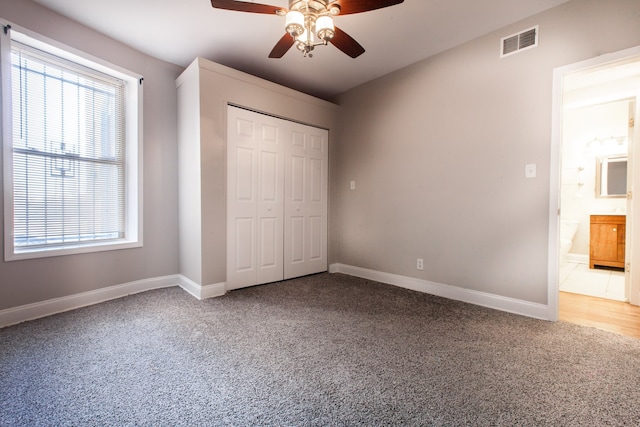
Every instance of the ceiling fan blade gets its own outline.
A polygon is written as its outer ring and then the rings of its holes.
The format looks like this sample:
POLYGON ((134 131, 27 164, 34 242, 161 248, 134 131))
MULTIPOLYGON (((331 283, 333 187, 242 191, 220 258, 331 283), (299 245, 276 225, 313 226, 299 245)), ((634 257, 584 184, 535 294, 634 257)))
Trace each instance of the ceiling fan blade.
POLYGON ((211 0, 212 7, 221 9, 246 12, 268 14, 275 14, 279 11, 283 11, 286 13, 287 10, 281 7, 262 4, 256 3, 249 3, 244 1, 226 0, 211 0))
POLYGON ((391 6, 402 3, 405 0, 336 0, 330 4, 338 4, 340 7, 340 15, 353 14, 374 10, 391 6))
POLYGON ((269 58, 280 58, 293 46, 295 41, 291 35, 286 33, 276 44, 269 55, 269 58))
POLYGON ((329 41, 340 50, 352 58, 356 58, 365 52, 365 49, 354 39, 346 33, 335 26, 335 33, 334 37, 329 41))

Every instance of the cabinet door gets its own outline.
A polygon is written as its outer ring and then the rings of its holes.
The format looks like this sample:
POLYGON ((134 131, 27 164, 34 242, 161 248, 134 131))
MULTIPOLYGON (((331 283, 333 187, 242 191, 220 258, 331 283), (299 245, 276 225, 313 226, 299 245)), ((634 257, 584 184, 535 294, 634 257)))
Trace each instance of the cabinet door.
POLYGON ((590 247, 591 254, 591 259, 600 261, 615 262, 618 260, 618 226, 615 224, 605 224, 598 223, 590 225, 591 241, 593 242, 590 247))
POLYGON ((617 224, 617 249, 618 247, 617 254, 617 262, 624 264, 625 260, 625 254, 626 232, 626 223, 624 224, 617 224))

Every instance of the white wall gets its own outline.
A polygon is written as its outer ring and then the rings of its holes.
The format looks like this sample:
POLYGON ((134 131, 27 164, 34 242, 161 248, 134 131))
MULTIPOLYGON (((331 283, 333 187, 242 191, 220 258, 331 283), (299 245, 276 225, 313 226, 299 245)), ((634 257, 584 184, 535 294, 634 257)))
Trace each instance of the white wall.
MULTIPOLYGON (((0 310, 149 278, 178 274, 177 171, 176 119, 177 113, 175 79, 183 69, 143 54, 101 34, 57 14, 29 0, 1 0, 0 5, 0 17, 33 31, 144 76, 144 177, 144 248, 8 262, 0 261, 0 310)), ((5 211, 0 206, 0 216, 5 211)))
POLYGON ((548 304, 547 282, 552 88, 552 69, 640 44, 640 3, 636 0, 575 0, 361 86, 337 97, 343 111, 332 165, 331 256, 334 262, 410 277, 540 304, 548 304), (540 42, 538 47, 500 60, 500 38, 534 26, 539 24, 540 42), (537 179, 524 179, 525 164, 537 164, 537 179), (416 271, 416 258, 424 258, 424 271, 416 271), (357 190, 349 191, 349 180, 357 181, 357 190))

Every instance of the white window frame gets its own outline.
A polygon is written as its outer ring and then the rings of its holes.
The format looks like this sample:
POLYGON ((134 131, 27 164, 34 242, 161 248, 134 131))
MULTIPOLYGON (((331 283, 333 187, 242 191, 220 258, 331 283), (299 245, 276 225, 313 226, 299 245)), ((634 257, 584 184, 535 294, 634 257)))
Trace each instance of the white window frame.
POLYGON ((2 95, 0 101, 0 123, 3 148, 1 162, 3 170, 4 234, 4 260, 8 261, 133 248, 143 246, 143 187, 142 98, 143 93, 142 76, 75 49, 4 20, 0 18, 0 83, 2 87, 2 95), (125 191, 125 232, 123 238, 104 242, 92 241, 70 245, 33 248, 18 248, 14 246, 13 157, 11 67, 11 39, 37 48, 54 55, 116 77, 126 82, 125 108, 126 114, 125 172, 126 176, 125 191))

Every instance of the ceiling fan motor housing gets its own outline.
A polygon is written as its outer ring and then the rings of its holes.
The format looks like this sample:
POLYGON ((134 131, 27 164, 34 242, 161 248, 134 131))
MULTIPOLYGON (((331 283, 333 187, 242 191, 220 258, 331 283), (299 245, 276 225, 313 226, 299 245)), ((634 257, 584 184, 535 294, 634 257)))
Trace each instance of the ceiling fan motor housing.
POLYGON ((297 43, 298 48, 306 54, 317 44, 314 39, 314 35, 320 39, 322 44, 327 44, 335 35, 335 29, 332 17, 340 13, 340 6, 336 3, 330 3, 330 0, 290 0, 289 4, 290 8, 286 15, 286 30, 289 34, 297 43))
POLYGON ((339 4, 335 1, 319 0, 289 0, 289 10, 294 10, 299 11, 303 13, 307 10, 311 11, 316 14, 320 16, 325 14, 335 16, 339 14, 341 9, 339 4))

